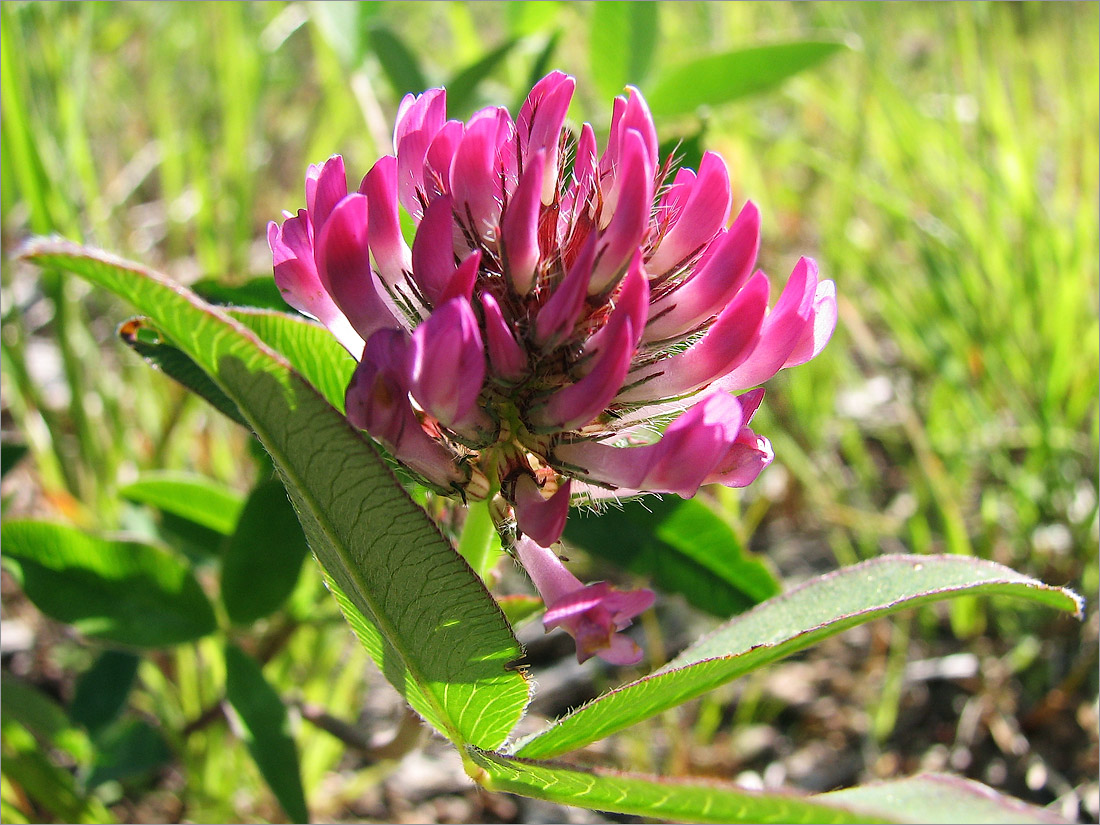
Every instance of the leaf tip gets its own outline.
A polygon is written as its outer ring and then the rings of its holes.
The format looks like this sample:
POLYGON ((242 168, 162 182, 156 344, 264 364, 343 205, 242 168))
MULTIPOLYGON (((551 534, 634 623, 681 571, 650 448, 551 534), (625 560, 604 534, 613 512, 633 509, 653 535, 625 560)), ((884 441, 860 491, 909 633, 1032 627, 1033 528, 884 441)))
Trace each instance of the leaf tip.
POLYGON ((36 235, 28 238, 19 244, 12 257, 18 260, 33 260, 49 253, 51 247, 59 247, 70 242, 58 235, 52 235, 46 236, 36 235))
POLYGON ((1080 594, 1069 588, 1061 588, 1061 590, 1074 604, 1073 616, 1080 621, 1084 621, 1084 609, 1086 605, 1086 600, 1080 594))

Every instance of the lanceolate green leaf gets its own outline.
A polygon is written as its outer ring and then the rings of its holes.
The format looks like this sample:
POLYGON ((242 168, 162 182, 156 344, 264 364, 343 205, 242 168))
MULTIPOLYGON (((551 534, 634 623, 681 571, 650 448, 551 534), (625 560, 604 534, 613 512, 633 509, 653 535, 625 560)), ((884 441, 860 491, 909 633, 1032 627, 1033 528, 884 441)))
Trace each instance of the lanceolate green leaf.
POLYGON ((220 305, 267 309, 285 312, 287 305, 274 279, 269 276, 260 276, 237 285, 227 285, 215 278, 207 278, 191 285, 192 290, 201 298, 207 302, 220 305))
POLYGON ((138 480, 122 488, 118 493, 128 500, 149 505, 193 522, 223 535, 230 535, 234 530, 244 504, 243 497, 235 491, 207 477, 189 473, 154 471, 142 474, 138 480))
POLYGON ((681 822, 728 823, 950 823, 1065 823, 1047 811, 1003 795, 978 783, 956 777, 929 774, 823 794, 801 795, 794 792, 755 792, 724 783, 634 775, 597 769, 587 770, 558 764, 521 759, 471 750, 467 755, 467 769, 485 788, 599 810, 681 822))
POLYGON ((659 81, 647 95, 647 100, 654 115, 676 115, 688 113, 703 105, 720 105, 749 95, 768 91, 796 73, 814 66, 847 46, 838 40, 802 40, 747 48, 701 57, 662 71, 659 81))
POLYGON ((522 757, 551 757, 587 744, 697 696, 757 668, 859 624, 919 604, 967 595, 1000 594, 1021 597, 1079 615, 1081 600, 1069 590, 1048 586, 989 561, 953 556, 884 556, 810 581, 731 620, 691 646, 664 667, 646 677, 612 691, 560 719, 544 731, 520 742, 514 752, 522 757))
MULTIPOLYGON (((262 341, 282 356, 338 410, 343 410, 345 389, 355 366, 355 360, 322 326, 301 316, 273 310, 248 307, 231 307, 222 310, 250 329, 262 341)), ((184 352, 161 339, 161 334, 147 318, 134 318, 120 326, 119 334, 123 341, 154 366, 206 400, 221 412, 238 423, 248 426, 236 406, 200 366, 184 352)))
POLYGON ((345 391, 356 364, 355 360, 325 328, 303 317, 276 311, 245 308, 227 309, 229 315, 247 327, 264 343, 288 361, 295 371, 318 390, 333 407, 343 412, 345 391))
POLYGON ((886 812, 901 821, 920 823, 941 823, 945 825, 978 825, 982 823, 1058 823, 1065 825, 1066 820, 1049 811, 1001 794, 982 784, 959 777, 935 774, 925 774, 908 778, 871 784, 818 795, 814 799, 853 806, 863 810, 886 812))
POLYGON ((366 628, 367 647, 387 677, 422 716, 453 740, 490 748, 499 745, 518 720, 528 699, 524 675, 505 667, 519 656, 518 644, 488 593, 422 510, 400 488, 371 444, 280 357, 238 322, 162 276, 131 263, 64 242, 38 240, 23 253, 32 260, 75 273, 127 299, 156 320, 158 327, 210 374, 244 414, 279 469, 310 544, 328 575, 345 598, 341 602, 352 623, 366 628))
MULTIPOLYGON (((243 504, 243 497, 233 489, 201 475, 171 471, 146 472, 135 482, 122 488, 119 494, 128 500, 149 505, 160 511, 158 534, 165 544, 187 556, 194 563, 203 563, 221 554, 227 535, 233 532, 243 504)), ((234 405, 186 355, 174 347, 163 343, 156 346, 160 353, 172 352, 174 359, 188 361, 190 374, 201 376, 209 386, 204 392, 193 383, 187 385, 224 412, 231 409, 237 423, 246 424, 234 405)))
POLYGON ((0 691, 2 695, 0 706, 0 720, 17 722, 36 738, 51 746, 60 744, 59 740, 71 734, 73 738, 87 738, 71 726, 71 721, 57 701, 36 688, 5 671, 0 678, 0 691))
POLYGON ((764 793, 745 790, 732 785, 627 774, 596 769, 591 771, 549 763, 510 758, 497 753, 469 751, 468 770, 488 790, 513 793, 608 812, 635 814, 650 819, 671 820, 675 822, 732 823, 856 823, 889 822, 887 818, 871 816, 843 803, 831 803, 791 793, 764 793))
POLYGON ((83 726, 90 732, 94 733, 107 725, 117 717, 125 706, 141 660, 138 656, 126 651, 106 650, 100 654, 90 668, 83 673, 77 682, 74 695, 69 707, 69 715, 72 721, 83 726))
POLYGON ((227 546, 222 560, 221 597, 230 620, 237 624, 249 624, 277 610, 294 589, 308 548, 301 528, 281 482, 275 478, 258 484, 248 499, 236 529, 227 546))
POLYGON ((215 630, 215 618, 209 602, 185 562, 158 548, 143 543, 95 538, 68 526, 42 522, 20 521, 6 523, 2 529, 3 554, 28 598, 46 615, 74 626, 84 634, 125 645, 148 647, 170 646, 199 638, 215 630))
POLYGON ((266 781, 292 822, 308 822, 309 818, 301 778, 297 748, 289 730, 289 721, 285 706, 278 694, 265 678, 259 665, 236 646, 229 644, 225 649, 227 698, 240 719, 245 743, 266 781))
POLYGON ((5 811, 4 821, 19 821, 20 813, 25 815, 25 821, 39 822, 44 821, 79 823, 111 823, 115 821, 104 804, 92 794, 86 794, 70 771, 54 764, 47 755, 48 751, 37 744, 32 736, 19 722, 5 717, 0 724, 0 744, 2 744, 4 784, 12 783, 22 790, 25 799, 20 803, 32 806, 26 811, 17 812, 15 819, 9 819, 10 810, 5 811))
POLYGON ((148 779, 174 757, 159 729, 143 719, 121 719, 96 735, 96 757, 86 781, 87 787, 95 787, 108 782, 140 782, 148 779))
POLYGON ((205 400, 220 412, 238 424, 248 426, 236 406, 196 363, 178 348, 164 342, 153 324, 146 318, 133 318, 121 324, 117 332, 122 341, 155 368, 205 400))

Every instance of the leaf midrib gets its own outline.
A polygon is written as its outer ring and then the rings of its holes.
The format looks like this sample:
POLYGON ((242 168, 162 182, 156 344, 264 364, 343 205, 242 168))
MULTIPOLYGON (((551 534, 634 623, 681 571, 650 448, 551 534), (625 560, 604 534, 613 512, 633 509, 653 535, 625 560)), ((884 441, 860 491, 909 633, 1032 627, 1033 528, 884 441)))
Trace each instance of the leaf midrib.
MULTIPOLYGON (((379 609, 375 599, 371 598, 355 564, 349 564, 348 551, 343 542, 333 541, 335 529, 330 520, 319 515, 325 511, 312 494, 304 494, 298 474, 288 472, 285 453, 271 445, 271 432, 265 427, 257 426, 254 414, 245 411, 247 407, 241 411, 268 451, 274 455, 280 473, 294 484, 294 489, 309 506, 311 515, 337 553, 349 576, 359 589, 358 595, 366 604, 371 613, 370 617, 379 627, 386 643, 399 653, 404 665, 419 685, 425 688, 422 692, 447 729, 444 733, 454 742, 465 745, 465 739, 455 728, 449 714, 436 695, 428 686, 430 682, 416 665, 394 627, 379 609)), ((98 265, 104 264, 126 270, 144 279, 139 285, 149 284, 148 288, 165 290, 172 300, 182 300, 215 322, 220 322, 264 356, 282 368, 290 379, 308 392, 335 414, 340 415, 318 391, 295 372, 287 360, 270 348, 241 323, 166 280, 155 271, 133 265, 120 259, 104 260, 97 255, 90 257, 62 252, 36 252, 33 246, 26 253, 26 257, 35 260, 61 257, 65 261, 91 260, 98 265)), ((241 408, 241 394, 225 383, 216 364, 210 374, 227 395, 241 408)), ((207 360, 197 347, 188 353, 200 364, 207 360)), ((342 424, 370 450, 362 435, 350 428, 345 419, 342 424)), ((134 298, 120 290, 111 289, 135 305, 134 298)), ((180 345, 181 337, 174 331, 164 331, 180 345)), ((155 307, 137 307, 155 317, 155 307)), ((390 473, 384 465, 380 469, 390 473)))
MULTIPOLYGON (((509 753, 518 756, 544 759, 553 757, 606 737, 642 720, 623 722, 613 717, 610 725, 603 727, 599 716, 589 722, 587 730, 597 733, 555 744, 556 735, 564 728, 568 732, 577 725, 577 721, 595 713, 601 702, 645 684, 685 678, 697 668, 726 663, 735 669, 731 673, 722 675, 717 683, 704 682, 688 690, 684 698, 668 706, 672 707, 783 658, 811 646, 821 639, 836 635, 864 623, 925 604, 962 597, 1001 595, 1025 599, 1057 609, 1069 610, 1068 603, 1075 602, 1069 591, 1021 575, 1019 579, 999 578, 969 583, 953 584, 876 606, 843 614, 779 639, 760 643, 735 653, 709 655, 690 661, 681 661, 683 657, 701 646, 708 638, 723 632, 721 627, 698 640, 678 657, 660 669, 609 691, 555 720, 548 726, 515 742, 509 753), (550 741, 549 750, 524 753, 526 748, 535 743, 550 741), (736 662, 754 654, 759 658, 741 670, 736 669, 736 662), (1060 605, 1055 603, 1060 594, 1064 603, 1060 605)), ((803 585, 771 600, 788 600, 808 585, 803 585)), ((871 564, 895 561, 906 557, 891 555, 872 560, 871 564)), ((995 564, 984 560, 974 560, 979 568, 995 564)), ((833 576, 856 569, 847 568, 827 575, 833 576)), ((641 718, 651 718, 657 711, 641 718)))
MULTIPOLYGON (((291 471, 291 465, 284 450, 275 448, 272 434, 267 428, 259 427, 249 409, 242 407, 242 412, 268 451, 274 455, 279 474, 292 484, 297 497, 305 501, 316 524, 337 553, 349 576, 359 591, 357 595, 367 605, 373 621, 379 626, 386 643, 400 654, 404 664, 416 682, 424 688, 423 693, 447 729, 444 733, 454 742, 464 744, 464 738, 454 726, 447 710, 440 702, 405 645, 401 644, 402 638, 370 593, 345 543, 337 539, 338 530, 327 516, 326 510, 312 493, 299 474, 291 471)), ((284 369, 292 380, 331 410, 335 411, 315 388, 296 374, 290 364, 277 353, 270 349, 244 325, 227 316, 224 320, 240 335, 255 345, 257 349, 284 369)), ((215 378, 229 396, 241 407, 237 392, 222 383, 219 370, 215 378)), ((372 449, 359 433, 345 423, 341 422, 351 434, 362 442, 365 449, 372 449)), ((212 307, 207 312, 216 319, 219 313, 212 307)), ((199 310, 203 310, 196 298, 194 302, 199 310)), ((387 474, 389 468, 381 467, 387 474)))

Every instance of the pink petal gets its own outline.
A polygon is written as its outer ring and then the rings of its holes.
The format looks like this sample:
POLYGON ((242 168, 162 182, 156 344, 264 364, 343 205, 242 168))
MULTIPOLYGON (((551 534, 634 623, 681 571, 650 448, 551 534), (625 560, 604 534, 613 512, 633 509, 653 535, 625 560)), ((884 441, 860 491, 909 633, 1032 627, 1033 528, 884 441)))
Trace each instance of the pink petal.
POLYGON ((812 307, 813 321, 812 326, 806 330, 782 367, 787 368, 803 364, 820 354, 830 339, 836 327, 838 315, 837 310, 835 283, 830 280, 819 282, 816 289, 812 307))
POLYGON ((596 235, 591 234, 566 276, 557 287, 549 300, 540 310, 535 322, 535 343, 545 350, 553 349, 572 334, 584 305, 596 250, 596 235))
POLYGON ((633 664, 640 660, 641 651, 636 644, 618 632, 629 626, 632 618, 650 607, 654 600, 654 594, 647 590, 619 592, 603 581, 568 594, 549 604, 543 622, 547 630, 560 626, 576 639, 578 661, 583 663, 594 654, 614 664, 633 664))
POLYGON ((593 127, 588 123, 583 123, 577 145, 573 173, 576 183, 575 187, 577 200, 576 208, 580 208, 591 195, 591 190, 597 178, 597 171, 598 167, 596 143, 593 127))
POLYGON ((557 445, 552 456, 555 466, 590 479, 632 491, 667 492, 690 497, 713 471, 737 440, 742 424, 742 408, 736 399, 720 391, 697 403, 673 421, 658 443, 635 447, 616 447, 600 443, 582 441, 557 445))
POLYGON ((320 281, 359 335, 366 341, 378 329, 402 327, 379 290, 380 285, 370 267, 367 239, 367 200, 362 194, 352 194, 347 196, 334 208, 320 233, 315 250, 316 266, 320 281))
MULTIPOLYGON (((497 152, 497 162, 496 166, 499 183, 503 191, 505 202, 511 197, 518 182, 520 167, 520 157, 517 149, 518 143, 515 124, 507 108, 501 106, 495 108, 498 127, 496 140, 497 152)), ((556 180, 556 167, 553 174, 556 180)), ((500 204, 497 204, 498 216, 500 204)))
POLYGON ((479 271, 481 259, 481 250, 474 250, 458 267, 451 276, 444 290, 439 299, 441 305, 456 297, 463 297, 468 303, 472 298, 473 290, 479 271))
POLYGON ((455 262, 453 232, 453 205, 450 196, 442 196, 431 202, 426 211, 416 234, 411 251, 413 277, 428 301, 434 306, 438 304, 455 270, 455 262))
POLYGON ((402 235, 398 211, 397 188, 397 159, 392 156, 385 156, 378 160, 364 178, 359 190, 368 199, 368 243, 374 258, 376 271, 384 282, 391 287, 404 282, 405 273, 412 270, 410 250, 402 235))
POLYGON ((343 160, 340 155, 334 155, 322 165, 311 165, 307 171, 306 188, 307 208, 315 233, 319 233, 334 208, 348 194, 346 176, 343 160))
POLYGON ((485 293, 480 297, 484 308, 485 328, 490 365, 495 375, 507 381, 515 381, 522 377, 527 367, 527 355, 516 341, 509 326, 503 317, 498 303, 489 293, 485 293))
POLYGON ((540 545, 528 536, 522 536, 517 539, 514 548, 517 558, 524 567, 545 603, 549 604, 557 601, 568 594, 584 589, 583 584, 565 568, 561 561, 550 548, 540 545))
POLYGON ((417 419, 408 396, 407 351, 409 341, 405 332, 397 330, 380 330, 369 339, 346 391, 345 402, 349 422, 383 442, 396 458, 429 481, 445 489, 466 480, 447 449, 424 432, 417 419))
POLYGON ((615 633, 610 638, 608 647, 596 650, 595 655, 612 665, 627 666, 638 664, 644 656, 643 650, 631 638, 615 633))
POLYGON ((306 210, 299 210, 298 216, 287 218, 281 228, 274 221, 268 224, 268 239, 273 255, 273 266, 275 281, 285 301, 294 308, 315 318, 328 328, 337 339, 356 358, 362 351, 364 342, 321 284, 316 269, 306 210))
POLYGON ((486 424, 487 417, 476 405, 485 377, 485 354, 477 322, 468 300, 457 296, 438 307, 412 334, 412 377, 410 389, 415 399, 445 426, 456 429, 486 424))
POLYGON ((412 426, 419 430, 408 397, 409 378, 408 361, 409 338, 405 332, 397 330, 380 330, 371 336, 364 349, 346 392, 346 414, 352 424, 391 444, 400 443, 405 426, 412 426))
POLYGON ((451 192, 450 183, 450 171, 454 156, 465 132, 465 125, 459 121, 452 120, 445 123, 441 129, 436 133, 428 147, 424 159, 422 173, 424 195, 429 202, 440 196, 451 192))
POLYGON ((648 341, 657 341, 671 338, 690 332, 710 317, 716 314, 736 295, 751 273, 758 251, 760 239, 760 217, 757 207, 750 201, 745 206, 731 228, 720 233, 707 249, 706 258, 700 262, 693 275, 671 292, 654 302, 644 337, 648 341))
MULTIPOLYGON (((613 111, 607 147, 599 165, 601 177, 612 176, 621 158, 622 142, 625 135, 631 128, 639 133, 643 139, 647 157, 652 168, 656 168, 658 161, 658 146, 656 130, 652 117, 643 96, 636 88, 627 86, 627 97, 615 97, 613 104, 613 111)), ((606 209, 614 211, 618 198, 614 183, 605 194, 606 209)))
POLYGON ((649 287, 641 261, 640 251, 636 251, 633 263, 614 301, 614 307, 610 319, 584 346, 584 359, 576 370, 582 376, 580 380, 557 391, 548 398, 544 407, 533 412, 532 422, 535 426, 566 430, 580 427, 594 419, 605 410, 621 386, 640 340, 639 330, 644 324, 648 309, 649 287))
POLYGON ((765 438, 756 434, 748 427, 743 427, 737 440, 703 483, 718 483, 731 487, 745 487, 752 483, 764 469, 772 462, 774 455, 770 442, 765 438))
POLYGON ((614 664, 634 664, 640 659, 640 652, 634 644, 616 633, 630 624, 630 619, 652 606, 654 594, 647 590, 619 592, 603 581, 585 586, 564 567, 555 553, 526 536, 521 536, 515 545, 516 556, 527 571, 547 606, 542 622, 547 630, 560 626, 573 636, 577 643, 577 659, 582 662, 595 654, 614 664))
POLYGON ((539 429, 569 430, 579 428, 590 422, 606 409, 621 387, 635 352, 635 336, 629 316, 624 311, 613 315, 606 328, 608 332, 602 343, 602 348, 591 371, 580 380, 553 393, 541 408, 537 408, 531 415, 532 423, 539 429))
MULTIPOLYGON (((649 281, 642 263, 641 251, 637 249, 617 292, 613 297, 614 313, 624 312, 629 318, 635 335, 631 345, 636 349, 641 340, 641 332, 645 327, 650 305, 649 281)), ((610 322, 599 329, 584 345, 584 358, 574 367, 578 375, 586 375, 592 368, 603 346, 603 340, 609 336, 610 322)))
POLYGON ((425 191, 424 179, 425 159, 433 136, 424 131, 413 131, 402 138, 397 150, 397 177, 398 197, 401 204, 417 223, 423 215, 424 206, 418 194, 425 191))
POLYGON ((762 383, 772 377, 790 357, 801 339, 808 336, 812 339, 814 326, 813 307, 817 286, 817 267, 811 259, 801 258, 796 265, 777 303, 764 320, 760 332, 760 342, 747 359, 721 379, 719 387, 728 391, 743 389, 762 383))
POLYGON ((643 491, 642 482, 654 456, 655 445, 624 448, 590 441, 576 441, 558 444, 550 457, 552 465, 561 471, 598 484, 607 484, 617 488, 643 491))
POLYGON ((548 500, 543 497, 534 478, 526 474, 521 474, 516 483, 514 493, 514 504, 518 528, 524 534, 530 537, 541 546, 548 547, 560 539, 568 516, 570 501, 570 480, 565 480, 548 500))
POLYGON ((633 86, 627 86, 627 104, 622 119, 622 130, 624 135, 627 130, 637 130, 644 139, 648 158, 652 167, 655 168, 658 162, 658 139, 655 125, 647 103, 639 90, 633 86))
POLYGON ((369 431, 374 437, 392 445, 399 442, 405 427, 418 427, 406 394, 402 393, 400 386, 392 376, 368 359, 360 359, 346 390, 345 401, 347 418, 354 426, 369 431))
POLYGON ((647 589, 624 591, 613 589, 602 602, 603 607, 607 609, 616 628, 620 630, 630 625, 633 618, 649 609, 655 601, 655 594, 647 589))
POLYGON ((450 169, 450 188, 459 220, 478 235, 489 232, 497 225, 503 192, 498 150, 502 143, 501 136, 502 122, 495 109, 470 121, 453 157, 450 169))
POLYGON ((642 262, 641 251, 637 250, 626 274, 622 281, 621 288, 614 300, 615 312, 624 311, 631 321, 635 336, 633 344, 636 348, 640 343, 650 307, 650 296, 649 281, 642 262))
POLYGON ((394 148, 397 153, 401 140, 414 131, 425 131, 432 135, 441 128, 446 118, 446 90, 442 88, 434 88, 426 91, 417 97, 407 93, 399 107, 394 129, 394 148))
POLYGON ((599 161, 598 169, 601 178, 612 173, 617 165, 619 157, 620 144, 622 133, 622 120, 627 104, 626 98, 622 96, 616 96, 613 100, 613 107, 607 142, 604 152, 599 161))
MULTIPOLYGON (((612 589, 610 585, 605 582, 599 582, 585 586, 582 586, 555 599, 544 599, 547 609, 543 619, 544 625, 550 629, 602 606, 612 589)), ((610 631, 610 616, 607 615, 608 628, 610 631)))
POLYGON ((706 152, 703 156, 697 178, 692 182, 686 199, 653 255, 647 262, 647 270, 655 275, 660 275, 689 259, 703 248, 727 222, 731 204, 730 184, 727 168, 720 156, 712 152, 706 152))
POLYGON ((672 183, 659 198, 654 214, 655 223, 662 228, 672 223, 673 219, 679 216, 690 195, 697 176, 694 170, 686 167, 681 167, 677 171, 672 183))
POLYGON ((550 205, 554 199, 558 167, 558 151, 559 137, 575 86, 575 79, 559 71, 554 71, 543 78, 534 86, 521 108, 516 123, 520 151, 525 165, 534 154, 540 151, 544 152, 546 159, 541 177, 540 199, 543 204, 550 205))
POLYGON ((624 135, 618 171, 620 202, 601 237, 601 243, 589 288, 589 294, 599 294, 610 288, 622 273, 633 255, 644 242, 649 229, 649 221, 653 195, 653 168, 647 157, 643 137, 632 128, 624 135))
POLYGON ((737 440, 742 425, 742 411, 739 403, 727 393, 713 393, 695 405, 669 425, 661 439, 652 449, 654 458, 640 484, 642 489, 675 493, 687 498, 694 495, 737 440))
POLYGON ((645 378, 653 378, 624 391, 618 399, 625 402, 652 401, 686 394, 705 386, 731 371, 750 356, 760 339, 760 330, 767 306, 768 284, 766 277, 759 274, 754 276, 722 312, 704 336, 685 351, 631 374, 627 380, 635 382, 645 378))
POLYGON ((752 420, 756 413, 760 405, 765 394, 764 388, 757 388, 741 394, 736 397, 742 408, 742 419, 746 424, 752 420))
POLYGON ((424 171, 425 157, 429 147, 444 124, 446 116, 446 89, 431 89, 416 97, 407 94, 399 107, 394 134, 394 151, 397 158, 397 182, 400 201, 416 221, 423 214, 423 206, 417 197, 417 190, 424 190, 424 171))
POLYGON ((548 158, 541 149, 530 157, 516 190, 504 214, 501 230, 501 242, 505 271, 517 293, 522 296, 527 295, 534 284, 537 267, 540 259, 538 232, 541 201, 540 196, 543 173, 548 158))

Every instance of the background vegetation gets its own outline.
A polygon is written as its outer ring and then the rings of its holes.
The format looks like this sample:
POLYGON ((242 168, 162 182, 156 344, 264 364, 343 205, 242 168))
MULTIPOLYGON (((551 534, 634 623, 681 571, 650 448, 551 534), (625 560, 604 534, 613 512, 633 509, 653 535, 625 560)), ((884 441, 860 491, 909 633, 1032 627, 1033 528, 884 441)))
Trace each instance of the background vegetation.
MULTIPOLYGON (((1087 820, 1097 818, 1097 709, 1098 184, 1100 70, 1096 4, 658 4, 621 11, 610 3, 6 3, 1 7, 4 516, 42 516, 94 530, 163 534, 171 525, 124 490, 148 470, 186 470, 244 492, 258 475, 244 434, 127 351, 114 332, 128 310, 102 294, 10 261, 11 252, 29 235, 56 232, 159 267, 182 281, 238 286, 271 272, 264 224, 301 201, 305 166, 340 151, 354 178, 385 152, 400 95, 447 82, 454 117, 488 103, 515 105, 542 71, 559 67, 580 79, 571 119, 606 129, 611 97, 630 81, 652 98, 660 134, 687 155, 714 148, 730 163, 737 205, 751 197, 765 216, 761 266, 777 277, 807 253, 837 282, 842 316, 834 341, 816 362, 773 380, 758 427, 776 446, 777 464, 750 490, 709 492, 744 543, 769 559, 785 583, 883 552, 972 553, 1083 593, 1090 603, 1085 624, 992 603, 957 602, 948 614, 929 610, 802 657, 766 680, 720 692, 616 742, 623 765, 817 786, 944 766, 1087 820), (676 70, 701 56, 795 38, 839 40, 849 47, 777 88, 727 102, 728 83, 676 70)), ((156 728, 161 750, 133 758, 139 769, 79 775, 73 793, 123 819, 248 820, 281 816, 217 704, 226 680, 202 642, 143 660, 122 716, 156 728)), ((320 818, 406 815, 379 790, 398 767, 384 752, 354 753, 321 727, 317 707, 380 728, 399 721, 386 687, 364 682, 365 658, 308 564, 288 608, 237 634, 307 721, 297 736, 306 793, 320 818)), ((36 613, 4 574, 4 701, 27 684, 69 706, 98 649, 36 613)), ((669 598, 664 615, 645 628, 653 664, 709 621, 669 598)), ((445 790, 426 793, 412 817, 521 818, 535 814, 455 790, 466 808, 448 813, 445 790)), ((615 674, 558 670, 573 686, 557 699, 564 706, 615 674)), ((72 742, 43 754, 47 764, 65 771, 89 758, 72 742)), ((5 726, 4 759, 36 748, 5 726)), ((532 638, 532 655, 552 664, 561 652, 532 638)))

